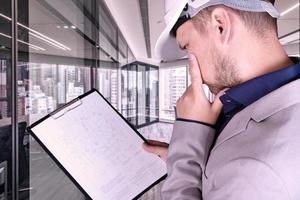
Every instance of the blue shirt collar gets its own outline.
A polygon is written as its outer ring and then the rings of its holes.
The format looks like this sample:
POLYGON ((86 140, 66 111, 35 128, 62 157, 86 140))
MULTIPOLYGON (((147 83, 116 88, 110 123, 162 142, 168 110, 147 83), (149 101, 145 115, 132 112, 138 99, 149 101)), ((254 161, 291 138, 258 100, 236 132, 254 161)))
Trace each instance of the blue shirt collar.
POLYGON ((220 99, 223 105, 223 112, 226 114, 232 111, 239 111, 244 108, 256 101, 262 97, 284 85, 299 78, 300 78, 300 63, 296 64, 280 70, 263 75, 248 81, 232 88, 227 91, 224 95, 220 97, 220 99))

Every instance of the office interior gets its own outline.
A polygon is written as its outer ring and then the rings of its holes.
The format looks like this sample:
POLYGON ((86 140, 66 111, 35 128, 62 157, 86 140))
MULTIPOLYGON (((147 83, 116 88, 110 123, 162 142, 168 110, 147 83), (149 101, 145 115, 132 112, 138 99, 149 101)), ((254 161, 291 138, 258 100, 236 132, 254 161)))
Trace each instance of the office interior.
MULTIPOLYGON (((144 136, 151 139, 169 142, 175 117, 174 108, 177 100, 189 85, 188 65, 186 59, 167 62, 161 62, 155 58, 154 51, 155 43, 164 26, 164 0, 29 0, 1 0, 0 5, 0 200, 9 199, 35 199, 39 200, 82 199, 87 199, 34 139, 26 132, 26 127, 73 99, 93 88, 98 89, 105 98, 144 136)), ((300 58, 299 45, 300 26, 299 21, 299 0, 277 0, 275 5, 281 14, 278 24, 278 36, 288 55, 296 61, 300 58)), ((159 199, 159 185, 143 195, 140 199, 159 199)), ((206 88, 208 98, 214 97, 206 88)))

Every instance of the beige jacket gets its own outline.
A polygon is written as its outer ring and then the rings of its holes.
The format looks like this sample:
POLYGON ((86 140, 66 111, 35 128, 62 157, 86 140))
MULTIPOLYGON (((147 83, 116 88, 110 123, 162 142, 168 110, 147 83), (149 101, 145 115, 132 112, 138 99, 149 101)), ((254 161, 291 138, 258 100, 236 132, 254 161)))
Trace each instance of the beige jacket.
POLYGON ((300 80, 296 80, 270 93, 244 109, 235 115, 220 134, 214 146, 210 152, 210 150, 215 134, 215 129, 193 122, 175 121, 173 132, 168 154, 167 163, 168 176, 162 188, 162 199, 167 200, 289 200, 300 200, 300 80))

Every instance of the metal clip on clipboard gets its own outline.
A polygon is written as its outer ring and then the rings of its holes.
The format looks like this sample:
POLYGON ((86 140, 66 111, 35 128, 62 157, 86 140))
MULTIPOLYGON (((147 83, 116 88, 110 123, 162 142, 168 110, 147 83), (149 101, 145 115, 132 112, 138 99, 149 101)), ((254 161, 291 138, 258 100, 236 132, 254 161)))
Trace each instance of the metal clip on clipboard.
POLYGON ((66 113, 74 109, 82 104, 82 102, 80 98, 79 97, 71 101, 63 106, 59 108, 55 111, 50 114, 50 115, 53 119, 57 119, 64 115, 66 113))

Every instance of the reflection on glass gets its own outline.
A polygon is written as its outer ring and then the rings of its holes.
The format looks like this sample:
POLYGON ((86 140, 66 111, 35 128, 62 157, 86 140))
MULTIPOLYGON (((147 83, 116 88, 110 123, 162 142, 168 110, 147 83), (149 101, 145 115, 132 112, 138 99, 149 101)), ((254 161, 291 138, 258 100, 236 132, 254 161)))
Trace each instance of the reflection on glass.
MULTIPOLYGON (((29 1, 18 1, 22 7, 18 13, 19 19, 19 24, 18 28, 20 41, 18 45, 19 60, 17 73, 18 81, 18 108, 19 122, 26 122, 28 126, 37 120, 92 88, 97 88, 117 109, 118 105, 118 75, 117 71, 118 61, 118 55, 123 55, 128 53, 119 51, 117 35, 121 37, 118 29, 108 12, 104 1, 73 1, 67 0, 53 1, 47 0, 43 1, 33 0, 29 1)), ((74 199, 85 199, 85 197, 34 139, 25 133, 24 139, 19 140, 26 145, 26 153, 24 157, 20 151, 19 162, 24 169, 29 166, 30 176, 26 177, 27 183, 19 185, 31 200, 74 199), (22 159, 27 158, 27 164, 22 159)), ((125 42, 126 49, 128 48, 125 42)))
MULTIPOLYGON (((16 73, 17 92, 12 90, 11 81, 12 72, 11 59, 11 17, 10 10, 11 0, 2 0, 0 8, 0 154, 0 167, 3 162, 7 162, 7 183, 8 195, 11 195, 12 153, 12 134, 11 117, 13 108, 12 97, 13 92, 17 93, 17 105, 19 141, 19 199, 45 200, 60 199, 85 199, 85 197, 42 148, 26 131, 26 127, 40 119, 44 116, 92 88, 97 88, 109 102, 125 116, 133 125, 138 126, 158 120, 158 67, 136 62, 133 54, 110 14, 104 1, 42 0, 18 1, 18 41, 18 61, 16 73)), ((2 189, 0 189, 0 199, 4 196, 2 189)), ((0 188, 2 188, 3 179, 0 177, 0 188)))
POLYGON ((37 63, 19 63, 18 68, 19 76, 18 85, 19 115, 44 115, 53 111, 61 105, 77 97, 90 89, 90 68, 77 66, 37 63))
POLYGON ((11 72, 12 68, 11 63, 12 56, 11 47, 11 21, 8 19, 11 18, 11 0, 2 0, 0 4, 0 56, 0 199, 12 199, 12 160, 12 120, 12 91, 11 72), (5 15, 8 18, 4 18, 5 15))
POLYGON ((8 108, 8 103, 7 99, 9 94, 8 95, 9 91, 7 90, 8 84, 7 85, 8 80, 7 77, 8 75, 7 70, 8 72, 7 65, 7 60, 0 60, 0 100, 0 119, 2 119, 8 117, 9 113, 8 108))

